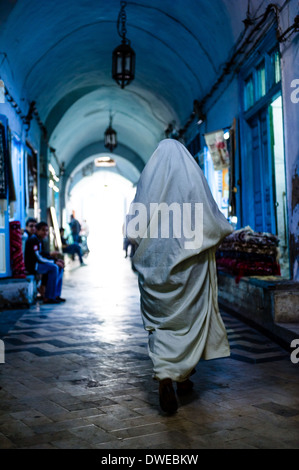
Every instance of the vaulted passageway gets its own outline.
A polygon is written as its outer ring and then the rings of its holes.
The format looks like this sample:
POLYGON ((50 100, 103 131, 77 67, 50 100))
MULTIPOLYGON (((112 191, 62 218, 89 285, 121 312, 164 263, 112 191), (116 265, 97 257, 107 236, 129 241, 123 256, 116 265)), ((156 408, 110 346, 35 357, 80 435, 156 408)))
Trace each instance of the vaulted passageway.
POLYGON ((114 116, 113 124, 117 130, 119 142, 135 152, 143 161, 147 161, 168 124, 175 121, 177 127, 183 126, 192 111, 193 100, 203 97, 217 77, 218 71, 227 58, 235 42, 243 28, 240 19, 246 15, 246 2, 214 0, 213 4, 205 1, 191 2, 186 9, 183 2, 159 1, 126 2, 127 35, 136 54, 136 72, 134 81, 124 90, 120 89, 111 78, 111 63, 112 51, 120 42, 116 26, 120 5, 119 0, 112 0, 108 3, 92 1, 62 2, 54 1, 41 3, 36 9, 36 2, 11 2, 10 11, 3 11, 2 15, 10 13, 1 31, 0 41, 5 54, 3 64, 3 78, 13 80, 12 96, 16 92, 24 101, 21 107, 26 108, 28 102, 34 101, 40 117, 48 132, 50 145, 55 148, 59 160, 67 168, 75 154, 87 146, 101 140, 108 123, 110 110, 114 116))
MULTIPOLYGON (((248 225, 255 229, 290 232, 283 249, 287 256, 286 271, 290 277, 297 277, 297 211, 292 193, 296 190, 297 153, 296 142, 293 138, 297 120, 295 89, 294 102, 289 97, 296 72, 292 46, 288 48, 288 42, 296 28, 296 1, 282 0, 274 4, 268 0, 238 0, 190 1, 186 7, 185 1, 140 0, 131 2, 89 0, 40 2, 39 6, 32 0, 27 2, 8 0, 1 12, 0 50, 1 78, 4 83, 7 101, 2 107, 14 134, 23 142, 27 141, 38 154, 37 170, 39 174, 38 202, 27 210, 44 219, 53 197, 48 185, 50 163, 59 178, 60 201, 56 205, 57 218, 61 224, 66 200, 65 188, 68 179, 77 166, 94 155, 105 151, 104 134, 112 117, 112 125, 117 134, 117 155, 130 161, 140 173, 160 140, 166 137, 177 138, 186 144, 199 161, 203 162, 206 145, 203 135, 233 128, 235 137, 235 152, 230 181, 228 206, 237 228, 248 225), (285 195, 276 195, 274 188, 261 188, 261 193, 271 201, 271 224, 257 225, 258 214, 247 210, 254 195, 242 180, 247 171, 246 162, 254 166, 254 150, 248 148, 244 131, 249 118, 242 94, 252 82, 256 105, 249 113, 259 113, 258 105, 262 107, 267 120, 268 154, 265 161, 271 169, 271 138, 269 105, 282 94, 284 97, 283 118, 288 124, 284 130, 286 181, 285 195), (112 53, 125 37, 137 55, 134 79, 123 89, 112 79, 112 53), (276 210, 277 203, 284 204, 284 214, 290 213, 289 221, 276 220, 283 210, 276 210), (267 81, 260 84, 261 77, 267 81)), ((254 178, 249 172, 249 182, 254 178)))
MULTIPOLYGON (((298 448, 298 394, 297 353, 298 321, 299 244, 298 145, 299 111, 298 50, 298 1, 292 0, 138 0, 125 2, 117 0, 2 0, 0 8, 0 305, 9 310, 0 311, 0 448, 48 448, 155 449, 250 448, 298 448), (186 397, 178 397, 178 413, 169 417, 162 413, 157 382, 152 379, 153 368, 148 353, 148 335, 142 322, 137 275, 123 249, 123 224, 143 169, 161 140, 176 139, 186 146, 202 170, 218 206, 234 230, 265 232, 254 247, 235 239, 219 251, 217 278, 219 305, 226 328, 231 355, 220 360, 199 361, 193 378, 195 387, 186 397), (50 223, 50 249, 58 249, 65 260, 62 295, 47 302, 42 276, 16 272, 14 260, 15 235, 20 248, 20 231, 29 216, 50 223), (112 77, 112 53, 126 38, 136 55, 134 75, 123 89, 112 77), (77 257, 62 252, 59 226, 68 237, 71 213, 83 224, 88 245, 81 268, 77 257), (36 284, 41 295, 34 295, 36 284)), ((204 291, 194 282, 197 297, 204 291)), ((123 64, 128 76, 128 57, 123 64)))

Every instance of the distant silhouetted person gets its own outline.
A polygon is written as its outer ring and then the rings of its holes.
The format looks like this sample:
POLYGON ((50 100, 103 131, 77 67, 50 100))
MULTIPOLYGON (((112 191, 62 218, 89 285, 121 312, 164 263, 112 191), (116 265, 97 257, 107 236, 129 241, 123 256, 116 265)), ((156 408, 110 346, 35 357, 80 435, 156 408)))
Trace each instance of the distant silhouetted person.
POLYGON ((67 239, 64 236, 64 229, 60 227, 60 233, 62 245, 62 249, 63 253, 69 254, 73 256, 78 255, 81 267, 82 266, 86 266, 86 265, 83 260, 83 255, 81 247, 79 243, 68 243, 67 239))
POLYGON ((71 218, 70 223, 69 223, 73 240, 74 242, 79 243, 80 241, 80 236, 81 226, 78 220, 76 219, 75 218, 73 214, 72 213, 71 218))
POLYGON ((81 238, 81 248, 84 253, 88 253, 90 252, 88 244, 89 228, 88 224, 86 219, 82 222, 81 226, 81 230, 80 234, 81 238))

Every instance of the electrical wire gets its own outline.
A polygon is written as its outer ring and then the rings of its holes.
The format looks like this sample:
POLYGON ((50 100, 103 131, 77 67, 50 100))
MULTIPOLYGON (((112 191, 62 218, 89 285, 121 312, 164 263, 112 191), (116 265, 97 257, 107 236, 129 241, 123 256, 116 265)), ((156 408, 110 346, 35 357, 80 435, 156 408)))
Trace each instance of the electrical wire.
MULTIPOLYGON (((275 21, 277 22, 277 37, 283 37, 290 29, 294 29, 294 26, 290 27, 285 33, 281 34, 279 13, 279 9, 277 5, 270 3, 263 14, 255 18, 247 18, 253 25, 258 19, 259 21, 250 32, 246 38, 245 37, 250 23, 244 20, 245 28, 243 34, 243 41, 232 53, 230 58, 223 66, 222 72, 210 90, 199 103, 199 108, 202 109, 208 100, 215 92, 228 74, 230 74, 234 65, 237 66, 236 61, 238 56, 245 53, 247 48, 253 40, 253 36, 258 32, 263 24, 267 19, 271 12, 274 12, 275 17, 271 24, 275 21)), ((196 115, 195 111, 193 110, 188 120, 183 128, 179 130, 179 135, 182 137, 185 133, 193 121, 196 115)), ((260 37, 253 45, 251 48, 252 51, 259 41, 260 37)))

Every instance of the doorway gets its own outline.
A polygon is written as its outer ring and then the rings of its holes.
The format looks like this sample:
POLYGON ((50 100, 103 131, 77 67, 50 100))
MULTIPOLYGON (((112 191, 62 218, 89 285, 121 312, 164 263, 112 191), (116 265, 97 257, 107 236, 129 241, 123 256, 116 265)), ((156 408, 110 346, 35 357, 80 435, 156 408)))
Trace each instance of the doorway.
POLYGON ((279 239, 279 260, 282 277, 289 278, 289 263, 288 240, 287 236, 288 230, 287 206, 286 201, 286 187, 284 141, 282 98, 280 93, 271 99, 268 104, 257 111, 247 121, 247 131, 245 135, 247 154, 250 160, 247 176, 248 182, 251 186, 249 194, 252 199, 249 212, 250 225, 258 232, 266 232, 275 234, 279 239))
POLYGON ((280 259, 282 274, 285 278, 289 276, 289 264, 288 241, 287 233, 288 233, 287 207, 286 192, 286 182, 284 144, 283 115, 282 102, 282 98, 279 94, 272 102, 269 108, 270 122, 271 149, 273 161, 274 177, 275 212, 276 226, 276 233, 280 241, 279 245, 281 258, 280 259))

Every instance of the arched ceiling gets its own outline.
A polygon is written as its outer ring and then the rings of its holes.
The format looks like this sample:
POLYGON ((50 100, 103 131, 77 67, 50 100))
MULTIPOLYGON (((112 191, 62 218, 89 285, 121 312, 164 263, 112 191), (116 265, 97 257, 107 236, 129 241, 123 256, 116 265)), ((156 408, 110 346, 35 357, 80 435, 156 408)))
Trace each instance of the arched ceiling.
POLYGON ((64 161, 69 162, 78 150, 78 141, 83 149, 91 142, 103 139, 104 131, 109 125, 109 111, 112 111, 113 120, 112 125, 117 131, 118 142, 127 142, 138 155, 145 156, 147 148, 151 148, 162 138, 161 131, 165 125, 165 118, 172 119, 173 115, 167 104, 160 100, 148 90, 139 93, 129 87, 124 91, 112 86, 104 86, 97 90, 86 94, 71 105, 62 117, 53 132, 51 139, 51 145, 61 154, 63 148, 64 161))
POLYGON ((69 179, 67 180, 65 193, 69 196, 69 194, 79 181, 85 176, 91 176, 95 173, 102 172, 107 172, 116 174, 131 182, 134 187, 139 180, 140 173, 134 165, 126 159, 116 154, 112 155, 108 153, 100 153, 95 155, 92 155, 76 166, 75 170, 71 174, 69 179), (99 167, 98 168, 94 166, 94 159, 106 157, 112 158, 116 162, 116 166, 111 168, 99 167))
MULTIPOLYGON (((35 102, 41 119, 51 136, 50 143, 55 147, 58 158, 68 166, 75 154, 83 148, 102 140, 104 132, 108 124, 110 109, 114 115, 113 127, 117 130, 119 142, 136 153, 146 162, 156 146, 169 122, 175 120, 178 126, 184 125, 192 110, 194 99, 199 99, 209 91, 244 26, 242 22, 246 15, 247 0, 140 0, 127 2, 127 35, 136 54, 136 71, 135 80, 123 90, 111 78, 111 61, 113 49, 120 44, 121 40, 117 33, 116 23, 120 7, 120 0, 50 0, 46 1, 28 0, 7 0, 6 18, 1 17, 2 29, 0 36, 1 51, 7 54, 5 65, 6 78, 12 81, 20 97, 35 102)), ((260 7, 269 1, 254 2, 260 7)))

